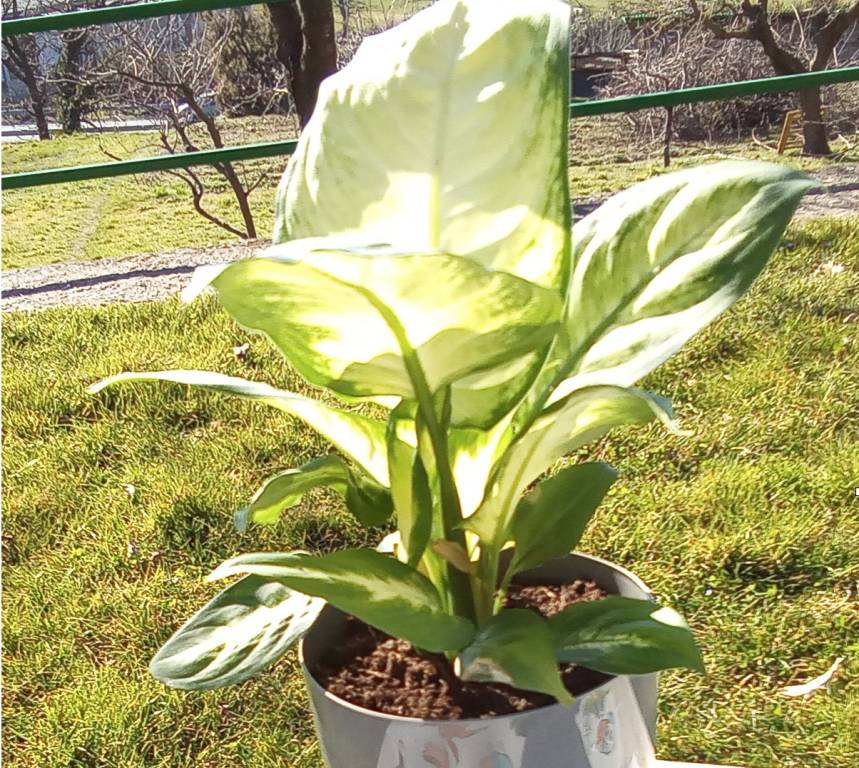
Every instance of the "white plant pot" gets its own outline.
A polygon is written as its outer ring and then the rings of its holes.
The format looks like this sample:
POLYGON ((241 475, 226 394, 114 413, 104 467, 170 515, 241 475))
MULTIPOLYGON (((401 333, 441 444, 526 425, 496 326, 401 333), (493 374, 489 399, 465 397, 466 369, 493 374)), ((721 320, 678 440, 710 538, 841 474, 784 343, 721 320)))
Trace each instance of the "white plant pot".
MULTIPOLYGON (((323 756, 329 768, 646 768, 652 761, 656 718, 657 674, 615 677, 576 698, 569 707, 558 704, 520 713, 484 719, 428 720, 387 715, 355 706, 327 692, 313 677, 308 668, 335 646, 344 629, 345 615, 328 605, 303 639, 299 651, 323 756)), ((652 593, 636 575, 605 560, 576 553, 549 562, 516 578, 521 583, 565 583, 580 579, 591 579, 609 593, 640 599, 653 599, 652 593)))

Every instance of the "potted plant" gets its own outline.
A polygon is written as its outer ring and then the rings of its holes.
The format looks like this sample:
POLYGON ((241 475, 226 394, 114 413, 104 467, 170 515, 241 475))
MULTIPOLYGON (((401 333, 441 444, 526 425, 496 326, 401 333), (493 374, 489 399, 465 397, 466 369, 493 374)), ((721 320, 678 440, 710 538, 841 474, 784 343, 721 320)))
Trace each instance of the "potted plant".
POLYGON ((669 401, 633 386, 741 296, 772 253, 810 180, 784 167, 759 163, 721 163, 653 178, 618 195, 571 227, 568 181, 569 5, 559 0, 441 0, 404 23, 365 42, 349 65, 323 83, 317 106, 278 189, 274 245, 252 259, 198 270, 187 297, 209 287, 240 325, 269 337, 307 381, 348 402, 373 402, 372 414, 217 373, 190 371, 121 374, 93 386, 93 391, 117 382, 157 380, 200 386, 269 404, 317 430, 339 451, 271 478, 236 516, 236 525, 272 524, 311 488, 327 487, 341 494, 349 511, 366 526, 396 525, 380 550, 243 554, 218 566, 211 579, 239 576, 165 643, 149 667, 157 678, 177 688, 202 689, 240 683, 273 663, 304 635, 302 656, 326 761, 332 766, 596 766, 616 749, 633 754, 655 723, 655 672, 670 667, 701 668, 701 657, 685 621, 669 607, 657 605, 639 579, 611 563, 571 553, 616 474, 604 463, 576 463, 544 477, 561 458, 619 426, 657 420, 674 428, 669 401))

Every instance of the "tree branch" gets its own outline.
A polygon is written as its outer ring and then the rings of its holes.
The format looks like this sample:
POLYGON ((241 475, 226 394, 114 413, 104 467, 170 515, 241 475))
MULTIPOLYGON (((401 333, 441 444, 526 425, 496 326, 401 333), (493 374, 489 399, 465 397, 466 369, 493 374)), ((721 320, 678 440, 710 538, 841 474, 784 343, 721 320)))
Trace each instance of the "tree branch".
POLYGON ((859 22, 859 0, 857 0, 851 8, 837 12, 819 31, 816 37, 816 53, 812 65, 812 70, 820 70, 825 69, 839 40, 851 27, 859 22))

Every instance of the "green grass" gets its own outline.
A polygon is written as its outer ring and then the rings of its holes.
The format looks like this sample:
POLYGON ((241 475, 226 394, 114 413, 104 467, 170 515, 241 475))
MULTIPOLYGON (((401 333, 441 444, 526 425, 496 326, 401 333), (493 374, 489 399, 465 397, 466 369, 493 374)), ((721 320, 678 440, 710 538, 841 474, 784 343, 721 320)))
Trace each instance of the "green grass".
MULTIPOLYGON (((182 388, 151 385, 86 395, 85 385, 121 369, 204 367, 305 389, 262 339, 253 338, 249 360, 237 361, 231 349, 248 337, 210 302, 184 307, 171 302, 4 316, 3 740, 5 762, 13 768, 317 766, 321 763, 294 654, 240 688, 194 694, 170 691, 147 676, 146 663, 162 641, 215 590, 201 578, 224 557, 259 548, 322 550, 373 543, 383 532, 362 530, 327 494, 309 497, 275 529, 241 536, 231 529, 231 514, 268 474, 303 462, 325 450, 321 441, 272 410, 182 388)), ((767 768, 856 768, 859 751, 859 517, 853 489, 859 482, 859 307, 859 220, 812 222, 792 228, 772 267, 743 302, 645 383, 673 399, 688 437, 667 436, 654 427, 617 433, 590 453, 613 461, 622 473, 582 547, 635 569, 661 596, 687 615, 704 649, 709 675, 669 672, 661 683, 660 754, 665 757, 767 768), (780 688, 823 672, 839 654, 847 660, 830 688, 804 701, 780 696, 780 688), (830 261, 846 267, 836 275, 819 266, 830 261)))
MULTIPOLYGON (((227 242, 237 238, 200 217, 193 209, 189 192, 183 181, 162 173, 7 191, 3 195, 2 265, 4 269, 67 261, 91 260, 227 242)), ((635 147, 623 116, 571 120, 571 179, 573 199, 582 200, 600 197, 664 171, 659 149, 635 147)), ((158 154, 157 138, 150 133, 103 136, 94 135, 60 136, 49 142, 21 142, 3 146, 3 173, 8 173, 106 161, 110 160, 101 147, 122 158, 158 154)), ((710 145, 677 143, 671 170, 723 157, 738 157, 777 160, 809 171, 833 161, 801 158, 795 149, 782 158, 749 142, 732 142, 710 145)), ((286 157, 236 164, 253 180, 259 172, 268 171, 266 179, 249 198, 260 238, 269 236, 273 220, 273 196, 286 157)), ((284 118, 247 118, 222 121, 226 144, 233 145, 286 138, 294 134, 294 126, 284 118)), ((199 168, 208 190, 204 202, 214 213, 238 226, 241 221, 234 197, 220 177, 211 169, 199 168)), ((859 160, 859 148, 848 152, 843 159, 859 160)), ((855 137, 848 137, 855 148, 855 137)))
MULTIPOLYGON (((193 210, 189 188, 180 178, 164 173, 85 181, 3 192, 4 222, 2 238, 3 268, 69 261, 92 260, 234 241, 237 237, 205 220, 193 210)), ((103 149, 120 158, 144 157, 160 154, 154 133, 143 132, 126 134, 58 136, 48 142, 20 142, 3 146, 3 173, 9 173, 111 161, 103 149)), ((250 199, 259 237, 268 237, 273 221, 274 191, 287 158, 278 158, 235 164, 252 182, 259 173, 267 172, 266 180, 255 189, 250 199)), ((285 118, 248 118, 224 121, 224 143, 234 145, 287 138, 293 135, 292 123, 285 118)), ((195 169, 205 182, 207 191, 203 203, 211 212, 241 228, 241 219, 235 199, 225 181, 212 169, 204 167, 195 169)), ((201 147, 210 146, 201 140, 201 147)))
MULTIPOLYGON (((597 117, 572 120, 570 138, 570 181, 573 200, 601 198, 656 175, 704 163, 727 159, 747 159, 782 163, 810 173, 838 162, 859 162, 859 146, 856 141, 859 134, 847 135, 848 144, 839 139, 832 140, 833 158, 802 157, 798 147, 790 147, 783 156, 750 141, 696 142, 672 141, 671 163, 668 168, 664 168, 661 147, 636 142, 633 129, 624 115, 606 115, 597 117)), ((761 138, 767 143, 775 145, 775 136, 761 138)))

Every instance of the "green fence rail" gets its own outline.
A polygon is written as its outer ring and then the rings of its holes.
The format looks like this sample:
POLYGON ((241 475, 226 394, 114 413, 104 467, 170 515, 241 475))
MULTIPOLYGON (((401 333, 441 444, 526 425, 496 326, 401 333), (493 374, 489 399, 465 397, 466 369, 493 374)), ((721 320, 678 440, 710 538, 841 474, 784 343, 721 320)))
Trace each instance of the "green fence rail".
MULTIPOLYGON (((577 101, 570 104, 570 114, 572 118, 614 113, 621 113, 656 107, 666 107, 768 93, 801 90, 812 87, 859 81, 859 66, 803 74, 769 78, 647 94, 581 102, 577 101)), ((2 187, 6 190, 174 169, 199 165, 210 165, 224 162, 264 158, 292 154, 297 141, 289 140, 123 161, 2 175, 2 187)))
POLYGON ((252 144, 233 147, 175 154, 168 154, 154 157, 97 164, 73 166, 69 167, 4 175, 1 181, 3 191, 46 185, 177 169, 198 165, 215 165, 221 163, 289 155, 295 150, 297 139, 275 142, 252 144))
POLYGON ((859 66, 790 75, 681 89, 574 103, 570 107, 571 118, 623 112, 628 112, 657 107, 671 107, 687 104, 728 99, 768 93, 797 91, 827 85, 859 81, 859 66))
MULTIPOLYGON (((262 0, 153 0, 155 1, 121 5, 20 18, 4 21, 3 32, 6 36, 11 36, 36 32, 59 31, 87 25, 95 25, 115 23, 174 14, 190 13, 256 4, 262 0)), ((620 17, 623 22, 650 21, 659 18, 656 14, 645 12, 624 15, 620 17)), ((733 11, 723 11, 712 14, 713 18, 730 18, 739 15, 733 11)))
POLYGON ((67 12, 12 19, 3 21, 2 34, 7 37, 36 32, 58 31, 76 28, 84 26, 123 22, 175 14, 191 13, 257 4, 261 0, 156 0, 152 2, 144 2, 67 12))

